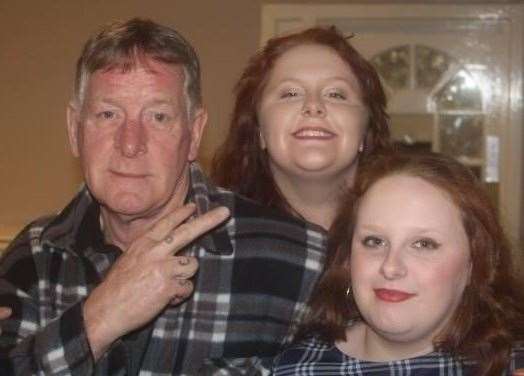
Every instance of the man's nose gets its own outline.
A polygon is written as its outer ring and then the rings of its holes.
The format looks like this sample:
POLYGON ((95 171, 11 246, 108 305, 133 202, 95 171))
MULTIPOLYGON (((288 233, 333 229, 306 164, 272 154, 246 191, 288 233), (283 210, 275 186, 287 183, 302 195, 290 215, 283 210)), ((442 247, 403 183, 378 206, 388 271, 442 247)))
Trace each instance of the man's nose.
POLYGON ((303 105, 302 112, 303 116, 310 117, 324 117, 326 114, 326 110, 325 105, 320 95, 314 94, 310 94, 306 96, 303 105))
POLYGON ((390 280, 401 278, 407 275, 407 268, 404 262, 403 257, 401 250, 390 249, 386 253, 383 261, 380 268, 380 272, 384 277, 385 279, 390 280))
POLYGON ((147 136, 144 125, 140 121, 134 120, 126 120, 120 127, 116 135, 115 146, 120 152, 124 156, 128 158, 133 158, 146 153, 147 151, 147 136))

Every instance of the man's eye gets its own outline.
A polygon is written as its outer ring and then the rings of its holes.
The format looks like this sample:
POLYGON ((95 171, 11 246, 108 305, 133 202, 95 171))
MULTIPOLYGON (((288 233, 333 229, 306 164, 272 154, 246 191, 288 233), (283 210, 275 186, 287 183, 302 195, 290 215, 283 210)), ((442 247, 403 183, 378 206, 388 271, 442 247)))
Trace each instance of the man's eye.
POLYGON ((434 239, 423 238, 425 239, 420 239, 414 242, 413 245, 414 248, 424 250, 431 250, 439 248, 440 244, 433 240, 434 239))
POLYGON ((99 112, 96 116, 97 116, 97 118, 104 120, 110 120, 115 118, 116 116, 116 114, 112 111, 101 111, 103 112, 99 112))
POLYGON ((376 236, 367 236, 362 240, 362 244, 364 247, 371 248, 377 248, 386 244, 385 240, 382 239, 376 236))
POLYGON ((164 113, 155 113, 153 116, 155 121, 158 122, 164 122, 168 120, 168 115, 164 113))

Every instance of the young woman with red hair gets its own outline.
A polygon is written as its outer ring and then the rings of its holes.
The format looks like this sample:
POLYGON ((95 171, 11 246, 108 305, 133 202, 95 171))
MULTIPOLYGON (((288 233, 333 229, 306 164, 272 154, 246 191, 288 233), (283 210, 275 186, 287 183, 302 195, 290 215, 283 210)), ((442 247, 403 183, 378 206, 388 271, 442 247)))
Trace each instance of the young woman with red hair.
POLYGON ((269 206, 280 209, 328 229, 332 223, 342 192, 352 184, 359 161, 389 146, 389 122, 385 111, 386 98, 376 71, 349 43, 348 39, 335 28, 314 27, 301 32, 271 39, 261 51, 252 57, 236 86, 236 99, 229 134, 214 158, 211 175, 218 184, 269 206))
POLYGON ((296 375, 401 375, 452 375, 499 376, 524 366, 524 289, 513 268, 512 252, 497 218, 497 212, 480 183, 467 168, 451 158, 436 154, 391 154, 376 157, 361 166, 354 188, 342 205, 333 227, 326 269, 311 300, 311 310, 299 334, 299 341, 276 359, 274 371, 275 376, 296 375))

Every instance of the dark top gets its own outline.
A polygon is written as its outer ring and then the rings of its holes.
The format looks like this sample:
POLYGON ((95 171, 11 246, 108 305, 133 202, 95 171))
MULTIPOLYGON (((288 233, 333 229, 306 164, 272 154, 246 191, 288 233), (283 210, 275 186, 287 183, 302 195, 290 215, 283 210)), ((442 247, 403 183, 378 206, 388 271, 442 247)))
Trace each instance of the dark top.
MULTIPOLYGON (((474 369, 474 363, 466 361, 461 361, 441 352, 436 352, 412 358, 395 361, 383 362, 374 362, 360 360, 345 354, 332 344, 325 342, 313 336, 289 348, 276 358, 273 370, 275 376, 286 376, 305 375, 312 376, 323 375, 350 375, 385 376, 448 376, 469 375, 474 376, 478 374, 474 369)), ((510 376, 514 369, 524 367, 524 348, 519 346, 514 349, 506 374, 510 376)))

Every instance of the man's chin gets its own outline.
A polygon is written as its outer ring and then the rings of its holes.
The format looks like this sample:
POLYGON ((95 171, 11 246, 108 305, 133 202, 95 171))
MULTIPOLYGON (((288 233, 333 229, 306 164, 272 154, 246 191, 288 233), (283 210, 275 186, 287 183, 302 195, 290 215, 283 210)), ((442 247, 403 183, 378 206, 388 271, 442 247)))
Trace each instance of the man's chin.
POLYGON ((106 210, 109 215, 115 216, 133 219, 131 218, 145 217, 149 216, 155 210, 148 202, 144 200, 139 197, 120 197, 120 200, 109 200, 105 202, 101 203, 102 210, 106 210))

